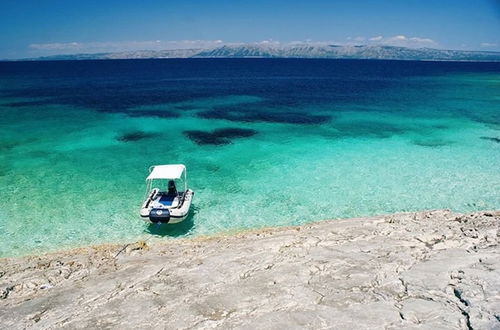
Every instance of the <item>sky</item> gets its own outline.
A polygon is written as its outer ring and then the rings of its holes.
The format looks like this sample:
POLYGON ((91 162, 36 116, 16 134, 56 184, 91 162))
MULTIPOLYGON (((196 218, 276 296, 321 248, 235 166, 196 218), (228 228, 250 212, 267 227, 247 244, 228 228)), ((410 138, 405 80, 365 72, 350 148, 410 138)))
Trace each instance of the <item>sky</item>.
POLYGON ((224 44, 259 43, 282 45, 299 42, 349 44, 378 44, 449 49, 500 51, 500 0, 336 0, 325 1, 279 0, 255 1, 225 0, 162 0, 0 0, 0 59, 13 59, 60 54, 90 53, 137 50, 149 50, 216 47, 224 44))

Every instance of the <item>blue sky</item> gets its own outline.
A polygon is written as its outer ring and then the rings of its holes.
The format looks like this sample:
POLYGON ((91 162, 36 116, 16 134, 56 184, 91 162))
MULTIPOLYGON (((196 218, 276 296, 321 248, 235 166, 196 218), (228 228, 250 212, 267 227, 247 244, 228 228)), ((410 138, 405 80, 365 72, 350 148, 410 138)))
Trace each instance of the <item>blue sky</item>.
POLYGON ((417 47, 500 51, 500 0, 438 0, 318 1, 271 0, 267 1, 211 0, 200 1, 182 0, 174 1, 84 0, 0 0, 0 58, 19 58, 45 55, 147 49, 210 47, 226 43, 274 43, 283 45, 292 42, 332 42, 340 44, 388 44, 417 47))

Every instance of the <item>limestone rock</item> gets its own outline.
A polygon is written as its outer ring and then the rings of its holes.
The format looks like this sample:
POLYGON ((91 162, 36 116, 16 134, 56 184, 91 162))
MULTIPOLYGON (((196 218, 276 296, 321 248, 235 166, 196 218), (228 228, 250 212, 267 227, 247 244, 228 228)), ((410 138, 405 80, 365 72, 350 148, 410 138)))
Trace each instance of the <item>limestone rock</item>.
POLYGON ((499 246, 500 212, 481 212, 465 215, 444 211, 432 211, 365 218, 327 221, 296 227, 278 228, 244 232, 236 235, 166 241, 154 244, 138 243, 92 247, 44 255, 0 260, 0 329, 86 329, 90 328, 141 329, 149 328, 190 329, 222 328, 235 329, 292 329, 345 328, 370 329, 500 329, 500 251, 499 246))

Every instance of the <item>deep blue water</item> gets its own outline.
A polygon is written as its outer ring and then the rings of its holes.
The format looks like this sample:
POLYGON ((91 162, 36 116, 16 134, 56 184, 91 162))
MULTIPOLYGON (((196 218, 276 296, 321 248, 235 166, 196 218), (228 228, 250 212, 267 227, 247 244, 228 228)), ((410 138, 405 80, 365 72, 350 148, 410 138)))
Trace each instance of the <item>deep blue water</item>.
MULTIPOLYGON (((197 115, 204 118, 214 118, 238 121, 258 121, 302 123, 320 123, 329 119, 299 108, 314 105, 322 106, 334 103, 339 106, 339 111, 355 102, 359 105, 373 106, 390 104, 394 106, 390 111, 413 114, 413 105, 430 104, 439 100, 433 95, 434 87, 432 83, 423 84, 410 78, 429 78, 452 74, 499 74, 500 63, 401 61, 298 59, 171 59, 165 60, 56 61, 40 62, 0 62, 2 84, 1 95, 5 97, 44 98, 30 101, 8 103, 7 106, 61 104, 90 108, 105 112, 121 112, 130 114, 129 108, 146 104, 161 104, 179 102, 198 98, 221 97, 228 95, 251 95, 265 99, 258 104, 247 104, 239 108, 237 113, 230 113, 234 106, 220 106, 197 115), (405 106, 401 106, 401 96, 393 92, 400 91, 404 93, 405 106)), ((162 117, 175 117, 190 109, 185 106, 167 111, 150 111, 147 115, 162 117)), ((488 114, 484 120, 499 123, 498 114, 492 120, 488 114)))

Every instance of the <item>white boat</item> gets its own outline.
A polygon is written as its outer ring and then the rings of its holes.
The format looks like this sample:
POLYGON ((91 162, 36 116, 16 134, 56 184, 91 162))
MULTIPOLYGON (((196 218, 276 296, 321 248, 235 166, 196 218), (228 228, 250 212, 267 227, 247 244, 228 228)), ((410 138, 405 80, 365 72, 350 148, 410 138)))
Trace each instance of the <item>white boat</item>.
POLYGON ((174 164, 170 165, 157 165, 149 168, 150 173, 146 179, 147 185, 146 197, 139 214, 147 221, 154 223, 168 223, 172 224, 181 222, 188 216, 194 193, 187 185, 187 173, 185 165, 179 164, 174 164), (177 187, 178 183, 183 184, 184 190, 178 192, 177 187))

